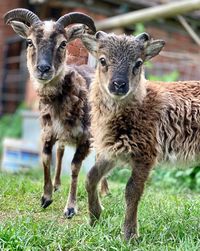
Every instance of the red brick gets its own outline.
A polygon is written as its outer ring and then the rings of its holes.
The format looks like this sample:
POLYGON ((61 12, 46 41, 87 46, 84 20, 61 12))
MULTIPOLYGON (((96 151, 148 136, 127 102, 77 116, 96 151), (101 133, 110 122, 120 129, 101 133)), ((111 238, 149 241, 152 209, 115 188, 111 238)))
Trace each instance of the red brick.
POLYGON ((68 51, 68 53, 74 56, 79 56, 80 54, 80 47, 76 46, 69 46, 68 51))

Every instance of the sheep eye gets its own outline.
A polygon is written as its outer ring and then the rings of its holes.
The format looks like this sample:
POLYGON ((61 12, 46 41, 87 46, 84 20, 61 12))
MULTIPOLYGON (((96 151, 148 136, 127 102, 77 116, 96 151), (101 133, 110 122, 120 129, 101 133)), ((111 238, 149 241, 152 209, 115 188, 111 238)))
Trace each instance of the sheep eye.
POLYGON ((60 45, 60 48, 64 49, 66 46, 67 45, 67 41, 62 41, 60 45))
POLYGON ((133 67, 132 71, 133 73, 133 75, 138 68, 139 70, 139 68, 143 63, 144 62, 140 59, 138 59, 133 67))
POLYGON ((26 42, 28 47, 32 47, 33 45, 33 43, 31 39, 27 39, 27 41, 26 42))
POLYGON ((99 60, 102 66, 106 66, 106 62, 105 58, 100 58, 99 60))
POLYGON ((138 68, 143 64, 143 62, 140 58, 137 62, 136 60, 135 66, 133 67, 138 68))

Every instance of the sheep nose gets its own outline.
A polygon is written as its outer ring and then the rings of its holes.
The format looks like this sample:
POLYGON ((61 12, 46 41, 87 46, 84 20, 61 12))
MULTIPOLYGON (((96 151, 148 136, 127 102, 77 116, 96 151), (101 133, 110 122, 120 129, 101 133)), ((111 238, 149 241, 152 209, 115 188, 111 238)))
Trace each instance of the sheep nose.
POLYGON ((48 73, 50 71, 51 67, 49 64, 39 64, 38 63, 37 68, 41 73, 48 73))
POLYGON ((113 81, 113 85, 118 89, 123 88, 125 85, 126 87, 126 82, 122 80, 117 80, 119 81, 113 81))

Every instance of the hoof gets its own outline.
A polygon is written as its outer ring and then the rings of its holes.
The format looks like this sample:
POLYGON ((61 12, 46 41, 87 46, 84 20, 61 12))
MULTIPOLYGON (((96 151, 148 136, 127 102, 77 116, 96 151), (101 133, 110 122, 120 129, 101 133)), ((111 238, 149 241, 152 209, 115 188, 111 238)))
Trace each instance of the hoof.
POLYGON ((99 219, 94 218, 90 218, 89 223, 90 226, 93 227, 95 226, 98 220, 99 219))
POLYGON ((56 185, 55 187, 54 185, 54 192, 59 191, 60 191, 60 185, 56 185))
POLYGON ((108 191, 100 191, 100 196, 103 197, 109 197, 113 195, 111 193, 108 189, 108 191))
POLYGON ((71 219, 76 213, 75 209, 73 208, 67 208, 67 211, 64 212, 64 216, 68 219, 71 219))
POLYGON ((41 201, 41 206, 42 208, 46 208, 54 201, 52 200, 46 199, 44 196, 42 196, 41 201))
POLYGON ((124 236, 126 241, 136 240, 137 241, 139 237, 139 234, 138 233, 130 232, 126 232, 124 236))

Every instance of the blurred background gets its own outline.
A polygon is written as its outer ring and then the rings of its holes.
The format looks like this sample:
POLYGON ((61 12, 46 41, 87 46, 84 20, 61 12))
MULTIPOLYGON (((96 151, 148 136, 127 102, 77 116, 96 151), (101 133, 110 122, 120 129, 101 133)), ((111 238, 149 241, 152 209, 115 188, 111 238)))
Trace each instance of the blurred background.
MULTIPOLYGON (((200 1, 184 0, 175 1, 171 0, 127 0, 123 1, 117 0, 78 0, 74 1, 62 0, 31 0, 27 1, 21 0, 0 0, 0 111, 0 153, 2 161, 2 165, 4 169, 16 170, 22 166, 34 166, 39 163, 39 138, 40 130, 38 116, 38 103, 37 96, 30 81, 26 65, 26 45, 25 41, 14 33, 10 26, 4 24, 2 17, 9 10, 20 7, 27 8, 34 12, 42 19, 57 19, 62 15, 74 11, 78 11, 83 12, 89 15, 95 20, 98 29, 119 34, 123 33, 136 35, 137 34, 146 31, 155 39, 162 39, 166 41, 166 45, 163 51, 154 59, 146 65, 146 72, 147 78, 154 80, 172 81, 179 80, 200 80, 200 69, 199 65, 200 59, 200 1)), ((93 62, 79 40, 76 40, 68 45, 69 56, 67 59, 67 64, 88 64, 92 66, 93 62)), ((72 149, 63 165, 66 166, 71 159, 72 149)), ((90 167, 94 159, 93 155, 88 162, 90 167)))
MULTIPOLYGON (((123 33, 135 35, 145 31, 149 33, 155 39, 162 39, 166 41, 166 45, 163 51, 155 58, 146 64, 146 72, 147 78, 154 80, 172 81, 181 80, 200 80, 200 0, 76 0, 0 0, 0 166, 0 250, 128 250, 140 250, 147 251, 172 250, 191 251, 200 250, 200 225, 199 214, 200 202, 199 198, 200 186, 200 165, 194 162, 165 165, 161 163, 152 171, 146 186, 145 192, 139 207, 139 221, 141 236, 137 242, 125 244, 121 237, 121 227, 124 216, 124 196, 123 192, 130 174, 130 170, 117 167, 108 177, 111 194, 101 199, 105 208, 101 222, 92 231, 86 223, 87 207, 87 196, 85 188, 85 172, 94 164, 94 152, 83 164, 83 173, 79 176, 78 193, 78 200, 79 214, 71 221, 66 221, 62 216, 70 183, 69 175, 70 171, 70 162, 73 155, 73 149, 67 148, 65 152, 63 164, 62 187, 60 192, 53 195, 55 202, 46 210, 40 209, 40 196, 43 185, 43 171, 40 164, 40 132, 38 106, 38 99, 30 81, 26 65, 26 42, 14 33, 11 27, 4 24, 2 16, 9 10, 21 7, 30 9, 42 19, 56 19, 66 13, 73 11, 83 12, 91 16, 95 21, 98 30, 103 30, 107 32, 123 33)), ((94 61, 84 48, 78 39, 68 45, 69 56, 66 63, 85 64, 94 65, 94 61)))

